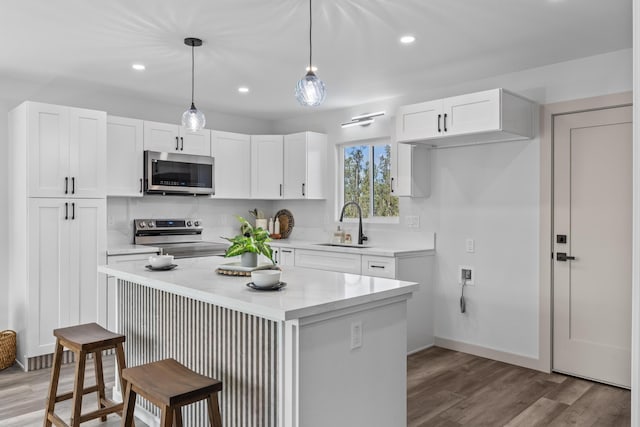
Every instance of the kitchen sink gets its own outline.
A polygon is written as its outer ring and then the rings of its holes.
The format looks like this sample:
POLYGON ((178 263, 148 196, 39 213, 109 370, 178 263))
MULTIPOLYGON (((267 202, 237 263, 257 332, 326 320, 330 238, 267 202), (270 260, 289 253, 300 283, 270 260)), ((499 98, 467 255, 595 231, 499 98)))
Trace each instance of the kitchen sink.
POLYGON ((372 246, 361 244, 357 244, 337 243, 316 243, 315 245, 319 246, 338 247, 362 248, 369 248, 372 246))

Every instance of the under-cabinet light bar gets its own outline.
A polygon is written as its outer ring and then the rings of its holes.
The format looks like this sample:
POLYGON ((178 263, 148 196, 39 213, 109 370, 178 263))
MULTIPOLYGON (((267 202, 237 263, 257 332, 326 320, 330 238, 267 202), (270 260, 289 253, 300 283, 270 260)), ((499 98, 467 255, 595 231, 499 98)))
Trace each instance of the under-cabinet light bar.
POLYGON ((354 126, 365 126, 370 124, 374 122, 376 120, 372 119, 366 119, 364 120, 355 121, 344 123, 342 123, 341 126, 342 128, 346 128, 354 126))

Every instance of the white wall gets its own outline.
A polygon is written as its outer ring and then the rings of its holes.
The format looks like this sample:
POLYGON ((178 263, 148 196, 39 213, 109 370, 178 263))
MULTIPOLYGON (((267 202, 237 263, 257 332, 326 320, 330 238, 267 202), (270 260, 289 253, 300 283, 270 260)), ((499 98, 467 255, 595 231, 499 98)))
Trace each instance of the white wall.
MULTIPOLYGON (((538 359, 539 285, 538 281, 539 197, 539 141, 537 137, 530 141, 502 143, 434 150, 431 161, 432 196, 427 199, 402 199, 400 205, 400 223, 391 225, 366 225, 365 230, 372 245, 395 244, 419 245, 432 231, 436 233, 436 265, 435 272, 436 300, 435 335, 439 337, 531 358, 538 359), (455 284, 457 265, 473 265, 478 285, 467 290, 467 314, 460 314, 458 304, 460 288, 455 284), (420 229, 410 229, 403 223, 406 215, 420 215, 420 229), (473 254, 465 253, 465 238, 475 238, 476 250, 473 254)), ((628 49, 611 53, 466 83, 453 87, 432 88, 401 97, 343 110, 311 114, 275 122, 275 130, 281 134, 308 129, 328 133, 331 144, 388 136, 394 110, 399 105, 498 87, 502 87, 524 95, 541 104, 626 91, 632 89, 632 51, 628 49), (340 124, 355 115, 380 110, 387 110, 387 116, 366 128, 340 128, 340 124)), ((335 226, 336 208, 330 196, 329 201, 311 204, 284 202, 278 205, 294 207, 296 222, 304 222, 304 234, 326 236, 335 226)), ((335 189, 335 170, 332 164, 327 170, 327 183, 330 189, 335 189)), ((334 158, 333 146, 330 158, 334 158)))
MULTIPOLYGON (((182 113, 188 106, 189 99, 177 100, 175 105, 161 104, 152 99, 140 98, 133 94, 106 87, 99 87, 81 82, 71 82, 60 78, 45 82, 18 81, 0 77, 0 183, 0 224, 4 224, 0 228, 0 330, 8 328, 7 307, 8 284, 7 269, 8 248, 7 243, 7 162, 8 129, 7 124, 8 111, 26 100, 102 110, 110 114, 149 120, 179 123, 182 113)), ((218 231, 232 231, 233 214, 248 215, 248 206, 253 207, 256 203, 211 200, 159 196, 129 203, 128 214, 144 216, 151 212, 171 216, 181 213, 192 213, 205 219, 214 218, 218 224, 222 224, 221 211, 229 215, 229 224, 215 227, 206 234, 216 236, 218 231)), ((272 122, 206 111, 207 127, 227 131, 251 133, 272 133, 272 122)), ((110 236, 122 237, 123 233, 131 232, 132 225, 124 226, 122 216, 124 199, 108 199, 108 211, 114 218, 114 227, 109 227, 110 236)))

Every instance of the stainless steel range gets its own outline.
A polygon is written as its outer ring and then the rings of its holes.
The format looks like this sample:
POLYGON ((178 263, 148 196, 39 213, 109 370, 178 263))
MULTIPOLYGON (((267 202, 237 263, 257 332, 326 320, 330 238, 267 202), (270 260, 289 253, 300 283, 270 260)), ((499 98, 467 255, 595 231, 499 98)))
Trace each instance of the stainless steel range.
POLYGON ((224 243, 208 242, 203 240, 202 236, 203 228, 201 220, 192 218, 183 218, 179 219, 134 219, 134 243, 136 244, 152 246, 161 248, 162 253, 172 255, 176 258, 186 258, 212 256, 222 256, 229 245, 224 243))

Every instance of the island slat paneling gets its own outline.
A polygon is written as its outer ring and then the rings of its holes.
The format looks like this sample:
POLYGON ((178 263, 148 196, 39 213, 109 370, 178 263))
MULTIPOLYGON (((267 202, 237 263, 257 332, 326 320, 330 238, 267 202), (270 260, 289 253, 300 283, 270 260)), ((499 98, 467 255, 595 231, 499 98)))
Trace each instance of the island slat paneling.
MULTIPOLYGON (((268 427, 277 425, 277 323, 273 321, 139 285, 118 279, 118 331, 126 335, 125 351, 128 366, 134 366, 170 357, 199 373, 221 380, 224 384, 220 396, 220 405, 223 425, 230 427, 268 427)), ((206 408, 203 402, 183 408, 185 425, 196 426, 208 426, 206 408)), ((138 403, 145 409, 159 417, 159 410, 152 404, 139 398, 138 403)))

